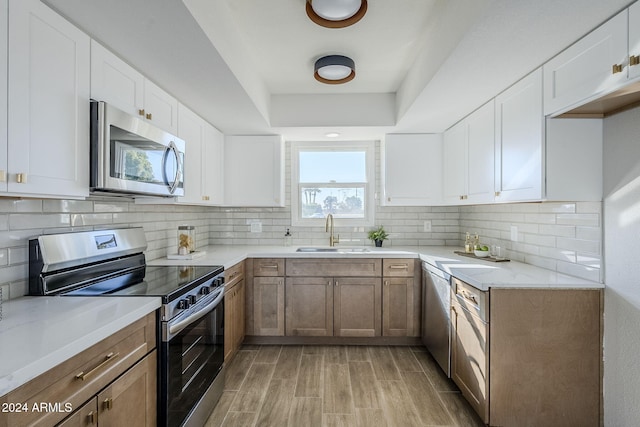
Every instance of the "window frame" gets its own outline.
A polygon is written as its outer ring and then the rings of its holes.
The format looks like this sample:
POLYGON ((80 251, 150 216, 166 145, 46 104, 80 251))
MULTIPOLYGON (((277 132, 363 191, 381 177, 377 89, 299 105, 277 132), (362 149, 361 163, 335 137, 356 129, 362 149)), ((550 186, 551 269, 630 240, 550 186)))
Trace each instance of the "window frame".
POLYGON ((365 202, 364 218, 336 218, 337 226, 373 226, 375 210, 375 184, 376 180, 375 171, 375 141, 355 141, 327 142, 317 141, 313 142, 301 141, 291 142, 291 216, 292 226, 324 226, 326 218, 301 218, 301 191, 299 158, 300 152, 307 151, 333 152, 338 151, 363 151, 365 155, 365 167, 366 183, 350 183, 346 182, 336 183, 306 183, 304 185, 315 184, 319 186, 336 188, 362 186, 365 193, 364 204, 365 202))

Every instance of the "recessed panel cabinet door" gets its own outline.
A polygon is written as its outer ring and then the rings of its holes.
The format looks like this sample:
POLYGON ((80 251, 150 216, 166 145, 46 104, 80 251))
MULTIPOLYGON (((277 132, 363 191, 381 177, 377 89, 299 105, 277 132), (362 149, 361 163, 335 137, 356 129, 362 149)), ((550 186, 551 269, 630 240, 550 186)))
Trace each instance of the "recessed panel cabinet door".
POLYGON ((543 166, 542 168, 544 118, 542 112, 542 70, 538 69, 518 82, 498 96, 495 100, 496 113, 495 118, 496 137, 495 142, 495 169, 496 201, 517 201, 538 200, 542 199, 543 166))
POLYGON ((334 305, 333 309, 334 325, 334 336, 368 337, 381 336, 381 315, 382 309, 381 278, 334 278, 334 305))
POLYGON ((467 195, 468 165, 468 149, 467 144, 468 136, 466 120, 455 125, 444 133, 443 158, 443 199, 445 203, 456 204, 464 203, 467 195))
POLYGON ((333 305, 334 283, 333 279, 328 277, 287 277, 286 282, 286 336, 333 336, 333 305))
POLYGON ((89 191, 89 138, 90 40, 88 36, 38 0, 11 0, 9 10, 8 119, 8 191, 18 193, 55 195, 77 197, 87 196, 89 191))

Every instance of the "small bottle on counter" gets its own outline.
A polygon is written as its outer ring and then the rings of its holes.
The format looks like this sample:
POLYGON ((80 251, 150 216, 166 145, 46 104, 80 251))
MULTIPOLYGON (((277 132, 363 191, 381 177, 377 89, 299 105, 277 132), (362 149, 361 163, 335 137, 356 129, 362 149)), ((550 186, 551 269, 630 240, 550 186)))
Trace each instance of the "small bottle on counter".
POLYGON ((292 240, 292 236, 288 227, 284 236, 284 243, 283 241, 285 247, 291 246, 292 240))
POLYGON ((479 236, 477 232, 474 236, 473 247, 472 246, 472 251, 476 249, 479 249, 480 245, 479 244, 479 236))
POLYGON ((466 232, 464 248, 465 249, 465 253, 473 253, 473 243, 469 232, 466 232))

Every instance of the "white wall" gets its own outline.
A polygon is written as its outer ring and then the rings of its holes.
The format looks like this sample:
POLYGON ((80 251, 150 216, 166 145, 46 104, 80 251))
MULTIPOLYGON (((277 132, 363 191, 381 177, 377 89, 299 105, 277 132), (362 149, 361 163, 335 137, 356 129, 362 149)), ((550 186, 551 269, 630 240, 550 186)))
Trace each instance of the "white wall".
POLYGON ((638 425, 640 418, 640 370, 638 365, 640 350, 640 141, 640 109, 636 108, 607 118, 604 123, 604 219, 605 282, 607 286, 605 291, 604 372, 604 401, 605 425, 610 427, 638 425))

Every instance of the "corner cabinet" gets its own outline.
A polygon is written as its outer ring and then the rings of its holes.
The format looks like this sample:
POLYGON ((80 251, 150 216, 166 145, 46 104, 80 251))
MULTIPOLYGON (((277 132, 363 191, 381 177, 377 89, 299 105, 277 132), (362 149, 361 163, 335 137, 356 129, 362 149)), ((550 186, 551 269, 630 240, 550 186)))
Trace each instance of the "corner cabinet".
POLYGON ((284 180, 284 141, 280 135, 263 135, 261 136, 225 136, 224 151, 224 205, 238 207, 246 206, 251 207, 285 207, 284 180))
POLYGON ((387 134, 382 144, 382 165, 383 195, 381 204, 385 206, 428 206, 441 204, 442 178, 442 160, 443 139, 442 134, 387 134))
MULTIPOLYGON (((0 178, 6 178, 6 191, 19 195, 83 198, 89 195, 89 103, 90 81, 90 37, 38 0, 10 0, 8 15, 8 131, 6 157, 6 171, 0 178)), ((4 152, 0 158, 4 163, 4 152)))

